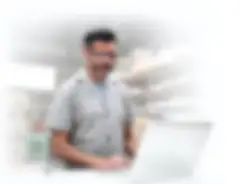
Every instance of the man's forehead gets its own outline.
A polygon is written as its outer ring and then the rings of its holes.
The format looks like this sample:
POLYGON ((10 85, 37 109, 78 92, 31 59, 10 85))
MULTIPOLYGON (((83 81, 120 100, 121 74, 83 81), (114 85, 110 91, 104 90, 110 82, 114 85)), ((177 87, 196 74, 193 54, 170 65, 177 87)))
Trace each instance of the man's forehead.
POLYGON ((114 41, 108 42, 101 41, 97 41, 92 44, 92 48, 96 50, 103 51, 107 50, 108 51, 115 51, 116 49, 116 43, 114 41))

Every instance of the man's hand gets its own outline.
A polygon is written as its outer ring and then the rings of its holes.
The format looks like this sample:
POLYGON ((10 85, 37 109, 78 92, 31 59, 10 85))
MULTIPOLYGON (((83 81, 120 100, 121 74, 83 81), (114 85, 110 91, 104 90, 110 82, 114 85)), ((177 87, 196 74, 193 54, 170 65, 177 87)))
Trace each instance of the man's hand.
POLYGON ((117 170, 127 168, 129 166, 129 162, 126 158, 119 156, 115 156, 105 159, 101 160, 94 165, 93 164, 93 168, 103 170, 117 170))

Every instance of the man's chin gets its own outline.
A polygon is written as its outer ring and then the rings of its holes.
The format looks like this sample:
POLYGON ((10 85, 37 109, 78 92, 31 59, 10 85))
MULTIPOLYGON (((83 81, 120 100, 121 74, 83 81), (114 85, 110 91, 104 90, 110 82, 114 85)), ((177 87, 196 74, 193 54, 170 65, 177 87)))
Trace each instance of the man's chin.
POLYGON ((104 81, 107 77, 107 75, 105 74, 98 74, 96 75, 96 79, 99 83, 100 82, 104 81))

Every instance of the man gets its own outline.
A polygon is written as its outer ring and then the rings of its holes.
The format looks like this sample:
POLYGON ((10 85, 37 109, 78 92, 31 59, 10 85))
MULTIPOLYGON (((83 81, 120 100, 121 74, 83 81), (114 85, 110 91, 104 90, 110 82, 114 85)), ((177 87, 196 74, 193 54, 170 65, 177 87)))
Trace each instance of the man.
POLYGON ((108 75, 114 67, 117 55, 116 50, 117 39, 115 35, 111 30, 105 29, 100 29, 89 32, 85 36, 83 42, 84 47, 83 52, 86 61, 84 71, 78 74, 72 78, 65 84, 61 88, 58 92, 50 108, 48 121, 52 133, 51 144, 52 155, 59 158, 66 163, 69 168, 117 169, 122 169, 128 166, 129 162, 126 158, 126 154, 133 156, 135 155, 135 142, 132 127, 133 116, 130 101, 127 96, 126 89, 119 81, 113 80, 108 75))

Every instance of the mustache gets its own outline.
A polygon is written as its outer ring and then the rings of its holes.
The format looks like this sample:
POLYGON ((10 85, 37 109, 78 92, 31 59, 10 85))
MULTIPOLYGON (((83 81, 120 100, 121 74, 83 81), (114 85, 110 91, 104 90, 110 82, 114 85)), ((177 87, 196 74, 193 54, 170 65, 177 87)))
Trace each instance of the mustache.
POLYGON ((113 68, 114 67, 113 64, 99 64, 95 65, 92 65, 91 69, 92 68, 94 70, 107 70, 111 71, 113 68))

